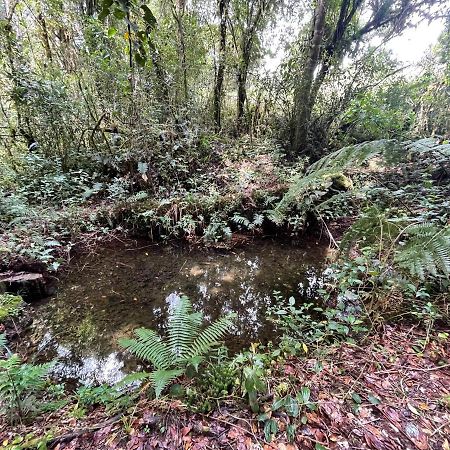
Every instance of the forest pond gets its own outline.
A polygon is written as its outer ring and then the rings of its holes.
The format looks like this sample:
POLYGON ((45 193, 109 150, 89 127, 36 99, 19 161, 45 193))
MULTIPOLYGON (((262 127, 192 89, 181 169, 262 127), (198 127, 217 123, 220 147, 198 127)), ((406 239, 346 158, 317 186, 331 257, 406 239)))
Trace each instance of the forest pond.
POLYGON ((133 329, 142 326, 154 328, 163 333, 168 312, 182 293, 190 297, 196 311, 203 311, 206 321, 213 320, 222 314, 233 311, 237 313, 235 329, 231 330, 226 342, 229 349, 234 352, 257 341, 266 342, 277 338, 271 323, 266 320, 267 307, 274 301, 273 292, 278 291, 286 297, 293 296, 299 301, 315 301, 320 286, 327 247, 312 240, 308 244, 262 240, 238 249, 227 251, 188 248, 183 246, 161 246, 140 242, 122 243, 99 250, 94 254, 83 256, 72 262, 70 272, 60 280, 55 297, 34 304, 34 324, 31 332, 33 345, 31 352, 40 361, 58 360, 53 372, 60 378, 88 384, 117 382, 127 373, 136 369, 136 361, 124 354, 117 344, 119 338, 131 334, 133 329))

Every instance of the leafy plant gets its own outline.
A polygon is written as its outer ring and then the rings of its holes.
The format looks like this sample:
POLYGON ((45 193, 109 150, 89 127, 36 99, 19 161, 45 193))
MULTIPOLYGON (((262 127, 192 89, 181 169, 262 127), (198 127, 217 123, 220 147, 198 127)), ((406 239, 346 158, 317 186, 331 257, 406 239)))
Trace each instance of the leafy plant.
POLYGON ((254 413, 259 412, 260 408, 258 400, 258 393, 264 393, 267 391, 266 374, 266 367, 270 359, 270 355, 257 352, 257 344, 252 344, 249 351, 238 354, 233 361, 233 365, 241 372, 240 381, 240 385, 241 393, 248 398, 249 406, 254 413))
POLYGON ((202 330, 203 313, 193 312, 191 302, 186 296, 182 296, 174 308, 167 325, 167 338, 161 338, 155 331, 141 327, 135 331, 136 339, 123 339, 119 341, 120 345, 141 359, 149 362, 156 370, 150 373, 144 372, 132 375, 127 381, 134 379, 142 379, 149 378, 155 390, 156 396, 159 397, 164 389, 175 379, 185 373, 188 367, 193 367, 196 371, 207 355, 229 329, 232 325, 233 314, 220 318, 202 330))
POLYGON ((305 354, 309 351, 310 346, 317 347, 321 344, 346 340, 351 340, 356 336, 367 331, 363 321, 355 308, 343 302, 339 303, 338 308, 323 308, 310 303, 302 304, 297 307, 295 300, 292 296, 285 303, 277 294, 278 304, 270 309, 268 319, 275 323, 283 333, 284 338, 289 341, 293 339, 292 345, 294 346, 300 343, 305 354))
POLYGON ((219 360, 211 360, 195 382, 194 386, 189 386, 186 390, 187 403, 191 406, 193 410, 206 413, 212 410, 213 404, 223 398, 227 398, 232 392, 237 375, 237 371, 230 361, 221 357, 219 360))
POLYGON ((428 273, 434 276, 441 274, 449 278, 450 274, 450 226, 443 227, 439 227, 430 223, 421 223, 404 228, 401 234, 407 238, 406 242, 402 242, 397 248, 396 254, 394 260, 400 268, 407 270, 412 276, 417 277, 423 281, 428 273))
POLYGON ((53 364, 51 363, 41 365, 23 364, 19 356, 14 354, 3 360, 0 360, 0 395, 2 407, 1 412, 7 415, 12 422, 17 420, 21 421, 44 410, 46 406, 46 402, 42 400, 42 395, 45 391, 47 384, 48 373, 53 364))
POLYGON ((75 398, 77 402, 77 407, 81 410, 97 405, 101 405, 106 406, 108 410, 114 409, 114 410, 129 406, 132 400, 132 396, 128 395, 123 389, 121 390, 116 387, 103 384, 99 386, 82 386, 77 389, 75 393, 75 398))

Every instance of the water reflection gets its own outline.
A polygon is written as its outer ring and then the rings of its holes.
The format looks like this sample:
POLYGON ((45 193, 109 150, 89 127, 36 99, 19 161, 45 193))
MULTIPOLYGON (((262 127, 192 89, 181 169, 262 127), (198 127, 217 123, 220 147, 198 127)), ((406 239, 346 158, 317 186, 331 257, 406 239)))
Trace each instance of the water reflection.
POLYGON ((129 334, 138 326, 152 327, 164 332, 167 315, 184 293, 190 297, 195 310, 203 312, 206 320, 210 321, 225 313, 237 312, 236 327, 227 339, 227 346, 233 351, 249 346, 251 342, 260 341, 265 342, 276 337, 271 324, 266 321, 266 312, 272 301, 274 291, 306 301, 314 301, 317 289, 321 286, 321 275, 325 249, 319 245, 296 247, 290 245, 264 241, 240 251, 224 253, 164 247, 141 250, 128 246, 118 249, 104 249, 97 255, 81 259, 61 284, 56 298, 37 306, 34 336, 37 343, 36 351, 43 359, 60 358, 56 371, 62 378, 76 378, 86 383, 119 380, 133 364, 124 357, 117 344, 118 338, 129 334))

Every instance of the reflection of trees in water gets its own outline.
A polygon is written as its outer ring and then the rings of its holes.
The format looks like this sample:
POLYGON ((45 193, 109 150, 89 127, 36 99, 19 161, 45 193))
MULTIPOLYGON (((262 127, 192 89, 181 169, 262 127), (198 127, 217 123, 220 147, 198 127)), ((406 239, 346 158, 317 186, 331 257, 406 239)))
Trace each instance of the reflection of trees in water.
POLYGON ((320 267, 317 263, 319 251, 309 255, 303 251, 271 244, 263 244, 238 253, 216 254, 197 252, 190 253, 162 250, 148 256, 145 252, 117 252, 91 260, 88 270, 72 274, 62 288, 57 298, 41 310, 45 329, 51 333, 55 352, 67 351, 68 366, 76 366, 80 372, 102 370, 102 364, 107 368, 111 357, 115 359, 118 338, 129 334, 137 327, 142 326, 154 328, 160 333, 164 333, 168 313, 182 293, 190 297, 195 310, 203 312, 206 320, 211 321, 222 315, 233 311, 238 313, 235 328, 227 339, 227 343, 232 351, 248 346, 250 342, 273 339, 274 331, 271 324, 266 321, 266 311, 272 300, 273 291, 278 290, 286 298, 292 295, 297 299, 307 301, 314 298, 316 290, 320 285, 320 267))

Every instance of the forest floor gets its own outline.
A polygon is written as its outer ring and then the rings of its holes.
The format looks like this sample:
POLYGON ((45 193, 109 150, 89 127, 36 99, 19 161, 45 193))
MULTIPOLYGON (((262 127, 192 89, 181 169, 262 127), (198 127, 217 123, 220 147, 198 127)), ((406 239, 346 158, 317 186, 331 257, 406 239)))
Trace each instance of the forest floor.
POLYGON ((302 385, 311 389, 310 404, 301 408, 297 419, 271 409, 273 395, 260 407, 265 416, 276 421, 279 431, 275 440, 268 442, 261 417, 251 413, 239 398, 225 398, 210 415, 191 413, 180 400, 150 400, 142 396, 136 404, 125 413, 110 417, 103 408, 95 408, 84 419, 76 419, 63 410, 43 416, 29 426, 22 425, 7 429, 0 433, 0 440, 6 448, 15 436, 31 433, 35 436, 52 435, 48 449, 122 449, 131 450, 160 448, 167 449, 212 449, 216 448, 241 449, 358 449, 450 449, 450 344, 446 332, 427 334, 426 330, 410 326, 383 326, 379 333, 359 345, 344 343, 328 349, 321 356, 302 358, 290 358, 274 366, 268 383, 274 386, 284 382, 290 391, 298 391, 302 385), (288 425, 296 423, 295 435, 289 441, 286 433, 288 425))

